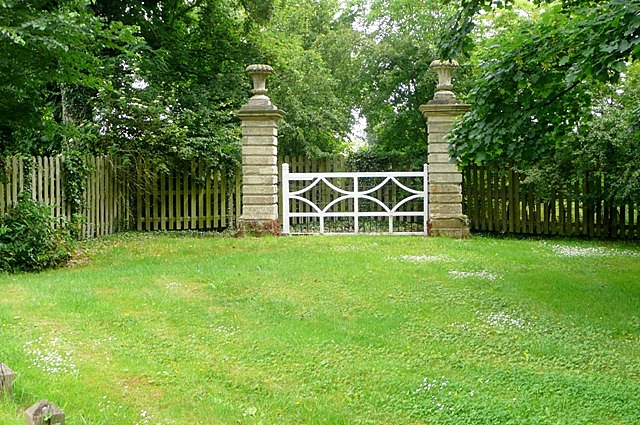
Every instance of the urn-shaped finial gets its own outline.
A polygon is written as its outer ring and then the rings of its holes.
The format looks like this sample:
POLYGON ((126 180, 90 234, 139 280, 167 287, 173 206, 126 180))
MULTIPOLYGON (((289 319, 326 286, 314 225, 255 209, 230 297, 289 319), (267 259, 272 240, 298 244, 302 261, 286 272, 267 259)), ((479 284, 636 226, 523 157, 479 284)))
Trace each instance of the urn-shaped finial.
POLYGON ((255 95, 259 96, 263 96, 267 94, 266 84, 266 80, 269 75, 273 72, 273 68, 271 66, 262 64, 254 64, 248 66, 245 70, 252 78, 254 87, 252 91, 255 95))
POLYGON ((456 99, 455 94, 451 91, 453 87, 452 78, 453 71, 460 65, 454 60, 443 61, 439 60, 434 60, 429 66, 438 74, 438 83, 436 87, 436 92, 434 96, 434 100, 441 101, 450 101, 455 103, 456 99))

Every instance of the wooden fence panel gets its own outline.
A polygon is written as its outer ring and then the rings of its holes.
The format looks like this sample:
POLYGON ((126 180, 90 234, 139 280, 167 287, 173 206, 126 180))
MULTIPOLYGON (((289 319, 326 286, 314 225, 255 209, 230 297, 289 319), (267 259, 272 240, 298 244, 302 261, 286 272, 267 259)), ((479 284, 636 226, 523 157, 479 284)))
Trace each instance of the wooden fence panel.
POLYGON ((497 172, 484 167, 472 166, 463 169, 463 210, 471 221, 471 230, 476 231, 490 231, 513 234, 582 236, 629 239, 640 239, 640 206, 636 203, 621 205, 613 205, 605 196, 611 183, 608 178, 594 173, 586 173, 582 179, 567 185, 566 189, 555 191, 544 197, 534 184, 523 184, 523 177, 512 170, 497 172))
POLYGON ((240 215, 241 201, 241 177, 239 169, 230 177, 217 170, 209 172, 204 161, 193 161, 169 173, 154 173, 144 167, 143 163, 138 164, 140 176, 144 176, 144 182, 139 180, 139 190, 136 199, 136 221, 138 230, 214 230, 234 226, 240 215))

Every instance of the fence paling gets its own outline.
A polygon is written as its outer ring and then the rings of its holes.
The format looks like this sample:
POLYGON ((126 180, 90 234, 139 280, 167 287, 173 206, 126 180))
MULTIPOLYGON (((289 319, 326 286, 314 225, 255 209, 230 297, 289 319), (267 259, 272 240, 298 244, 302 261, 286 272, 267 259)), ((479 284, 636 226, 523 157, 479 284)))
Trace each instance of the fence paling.
MULTIPOLYGON (((640 238, 640 212, 637 204, 616 206, 603 199, 612 184, 609 177, 590 173, 565 191, 553 192, 544 200, 533 186, 521 186, 519 176, 512 171, 505 172, 469 167, 464 170, 464 208, 472 222, 473 229, 511 233, 578 235, 629 238, 640 238)), ((207 175, 205 187, 196 185, 191 175, 204 175, 204 164, 194 164, 186 172, 157 179, 159 195, 132 193, 137 205, 137 227, 141 230, 203 228, 217 228, 232 225, 240 210, 240 181, 237 172, 235 181, 228 182, 218 171, 207 175)), ((92 171, 87 180, 87 189, 84 194, 85 208, 81 213, 87 218, 81 230, 84 236, 89 237, 111 233, 121 228, 117 225, 130 223, 128 182, 116 173, 112 159, 105 157, 91 158, 92 171)), ((65 201, 63 157, 29 159, 8 157, 4 162, 4 179, 0 181, 0 214, 16 203, 26 184, 25 169, 30 169, 32 195, 35 199, 54 205, 56 216, 71 216, 70 207, 65 201)), ((301 158, 287 158, 291 163, 292 171, 345 171, 344 158, 313 161, 301 158)), ((324 206, 335 198, 318 187, 314 195, 321 197, 324 206)), ((346 211, 353 207, 353 199, 348 199, 337 205, 337 210, 346 211)), ((338 183, 348 190, 353 190, 353 182, 345 180, 338 183)), ((293 222, 310 224, 309 217, 297 217, 293 222)), ((386 202, 390 195, 381 188, 380 197, 386 202)), ((302 204, 302 210, 310 211, 310 207, 302 204)))
POLYGON ((207 230, 223 228, 234 224, 239 213, 241 192, 241 179, 237 171, 234 178, 228 178, 218 170, 209 173, 204 161, 194 161, 179 171, 169 174, 154 174, 150 180, 151 184, 146 185, 144 196, 138 196, 137 221, 139 230, 207 230))
POLYGON ((534 185, 521 185, 522 177, 510 170, 507 174, 508 178, 497 178, 495 172, 482 167, 468 167, 464 172, 463 190, 465 211, 472 222, 472 230, 490 230, 508 233, 576 235, 602 237, 635 238, 640 237, 640 219, 637 204, 633 203, 617 206, 603 198, 611 184, 609 179, 593 173, 586 173, 583 178, 568 185, 565 190, 553 191, 547 199, 543 198, 534 185))
MULTIPOLYGON (((134 225, 140 230, 205 228, 212 229, 223 227, 234 222, 237 215, 236 209, 240 207, 241 183, 237 172, 235 180, 229 181, 217 171, 206 176, 207 188, 197 184, 194 174, 204 175, 205 165, 200 163, 175 176, 153 176, 152 180, 161 187, 158 193, 138 191, 132 195, 136 205, 134 225), (216 204, 211 206, 211 200, 216 204), (231 190, 227 191, 227 184, 231 190)), ((129 182, 117 173, 115 161, 107 157, 95 157, 88 159, 91 170, 87 178, 85 191, 82 195, 85 204, 79 214, 86 218, 79 232, 83 237, 94 237, 128 229, 131 222, 130 209, 129 182)), ((71 218, 70 205, 65 201, 64 178, 64 157, 38 158, 29 159, 14 157, 5 158, 0 188, 0 214, 4 213, 15 204, 26 183, 30 179, 30 188, 33 199, 51 204, 54 210, 54 216, 71 218), (25 178, 25 169, 30 169, 29 179, 25 178), (26 166, 25 161, 30 161, 31 166, 26 166)), ((138 185, 144 182, 140 178, 138 185)))

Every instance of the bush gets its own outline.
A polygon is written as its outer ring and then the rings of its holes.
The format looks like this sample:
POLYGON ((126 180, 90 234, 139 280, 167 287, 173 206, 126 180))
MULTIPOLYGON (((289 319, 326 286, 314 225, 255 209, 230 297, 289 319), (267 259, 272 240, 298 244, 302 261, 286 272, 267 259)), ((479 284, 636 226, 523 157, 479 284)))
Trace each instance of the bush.
POLYGON ((56 220, 52 215, 51 207, 46 204, 32 200, 24 193, 15 205, 4 216, 0 216, 0 271, 13 273, 20 271, 39 271, 59 266, 65 263, 71 258, 72 250, 72 243, 68 231, 62 226, 54 227, 56 220))

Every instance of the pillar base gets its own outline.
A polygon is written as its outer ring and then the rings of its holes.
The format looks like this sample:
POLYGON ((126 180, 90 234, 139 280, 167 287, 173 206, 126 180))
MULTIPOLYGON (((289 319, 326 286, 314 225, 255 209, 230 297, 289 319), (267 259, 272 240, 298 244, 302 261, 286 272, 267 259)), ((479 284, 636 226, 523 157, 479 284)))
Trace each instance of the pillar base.
POLYGON ((430 221, 429 236, 441 236, 462 239, 470 236, 469 219, 464 215, 459 215, 457 216, 431 216, 430 221))
POLYGON ((261 236, 272 235, 277 236, 281 234, 281 228, 278 219, 272 220, 261 220, 243 219, 241 218, 238 222, 238 228, 236 233, 236 237, 253 236, 261 236))

